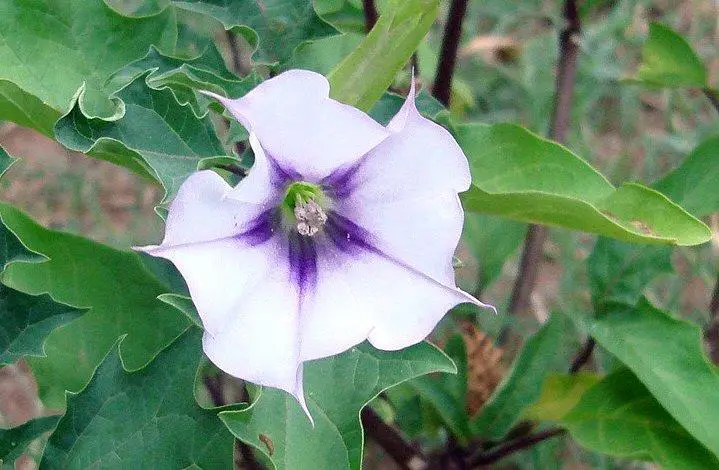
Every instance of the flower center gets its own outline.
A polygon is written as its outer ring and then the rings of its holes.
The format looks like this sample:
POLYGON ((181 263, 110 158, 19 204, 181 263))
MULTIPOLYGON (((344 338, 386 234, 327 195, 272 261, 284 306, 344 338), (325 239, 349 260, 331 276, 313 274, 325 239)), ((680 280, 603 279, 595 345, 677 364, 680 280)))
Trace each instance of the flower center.
POLYGON ((320 203, 324 201, 324 194, 319 186, 305 182, 294 182, 288 188, 283 203, 284 206, 294 217, 296 228, 299 234, 305 236, 313 236, 319 232, 327 220, 327 216, 320 203))

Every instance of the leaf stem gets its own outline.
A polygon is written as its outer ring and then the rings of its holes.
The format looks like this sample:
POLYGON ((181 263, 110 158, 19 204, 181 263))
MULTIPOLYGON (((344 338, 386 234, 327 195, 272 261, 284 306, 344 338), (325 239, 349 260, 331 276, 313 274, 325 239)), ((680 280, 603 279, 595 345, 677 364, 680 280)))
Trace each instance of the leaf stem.
POLYGON ((593 352, 596 345, 594 338, 590 337, 584 344, 577 354, 572 363, 569 370, 569 374, 575 374, 587 363, 591 356, 593 352))
POLYGON ((717 91, 707 87, 702 90, 705 95, 707 98, 711 103, 717 112, 719 112, 719 93, 717 93, 717 91))
POLYGON ((368 436, 383 448, 402 470, 423 470, 427 468, 427 458, 417 449, 407 443, 397 430, 383 421, 369 406, 365 406, 361 413, 361 419, 364 430, 368 436))
POLYGON ((452 78, 454 73, 459 43, 461 38, 462 24, 467 11, 468 0, 452 0, 445 28, 442 42, 441 53, 433 87, 433 96, 444 105, 448 106, 450 99, 452 78))
MULTIPOLYGON (((564 143, 569 124, 579 49, 579 37, 581 30, 581 25, 576 0, 565 0, 563 12, 566 25, 559 38, 559 59, 557 72, 555 102, 549 133, 549 137, 559 143, 564 143)), ((520 263, 520 271, 515 283, 510 302, 509 312, 515 315, 528 311, 531 295, 536 283, 543 253, 543 247, 546 237, 546 227, 532 224, 528 230, 520 263)))
POLYGON ((559 428, 552 428, 546 430, 507 442, 487 451, 478 451, 469 458, 468 463, 469 468, 475 468, 490 464, 500 460, 505 457, 511 454, 528 448, 548 439, 565 434, 566 430, 559 428))
POLYGON ((227 41, 229 46, 230 55, 232 62, 232 66, 233 70, 236 74, 240 74, 242 68, 241 57, 240 52, 235 39, 234 34, 229 30, 225 31, 227 41))
POLYGON ((365 28, 368 33, 374 26, 377 21, 378 17, 378 12, 374 0, 363 0, 363 8, 365 20, 365 28))
POLYGON ((715 364, 719 365, 719 273, 718 273, 716 282, 711 299, 709 309, 711 315, 711 319, 708 327, 705 333, 705 338, 709 348, 709 353, 710 357, 715 364))

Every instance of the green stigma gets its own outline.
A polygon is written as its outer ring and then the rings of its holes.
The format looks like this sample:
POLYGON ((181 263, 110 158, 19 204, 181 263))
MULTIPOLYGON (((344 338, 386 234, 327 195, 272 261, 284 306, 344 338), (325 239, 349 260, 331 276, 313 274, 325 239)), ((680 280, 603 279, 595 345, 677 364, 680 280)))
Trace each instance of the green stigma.
POLYGON ((294 182, 287 189, 283 203, 286 212, 294 221, 297 230, 300 235, 307 236, 313 236, 319 232, 327 220, 327 216, 322 207, 325 198, 321 188, 317 185, 305 182, 294 182))

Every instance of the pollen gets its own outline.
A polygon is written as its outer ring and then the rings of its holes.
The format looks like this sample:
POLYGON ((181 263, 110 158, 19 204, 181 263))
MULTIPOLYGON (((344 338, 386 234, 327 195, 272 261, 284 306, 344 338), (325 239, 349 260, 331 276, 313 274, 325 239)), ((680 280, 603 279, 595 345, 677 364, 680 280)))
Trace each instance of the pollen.
POLYGON ((327 220, 327 215, 317 202, 313 199, 310 199, 305 202, 300 200, 297 201, 294 208, 294 214, 297 222, 296 226, 298 233, 304 236, 313 236, 319 232, 327 220))

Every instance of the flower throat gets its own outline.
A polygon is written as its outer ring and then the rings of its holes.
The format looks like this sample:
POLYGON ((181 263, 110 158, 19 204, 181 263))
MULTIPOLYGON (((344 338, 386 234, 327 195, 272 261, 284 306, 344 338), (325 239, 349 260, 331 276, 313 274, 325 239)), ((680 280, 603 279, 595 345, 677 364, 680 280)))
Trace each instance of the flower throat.
POLYGON ((317 234, 322 228, 327 220, 327 216, 321 205, 325 198, 320 186, 305 182, 293 182, 288 188, 284 198, 283 205, 294 219, 297 232, 301 235, 311 237, 317 234))

